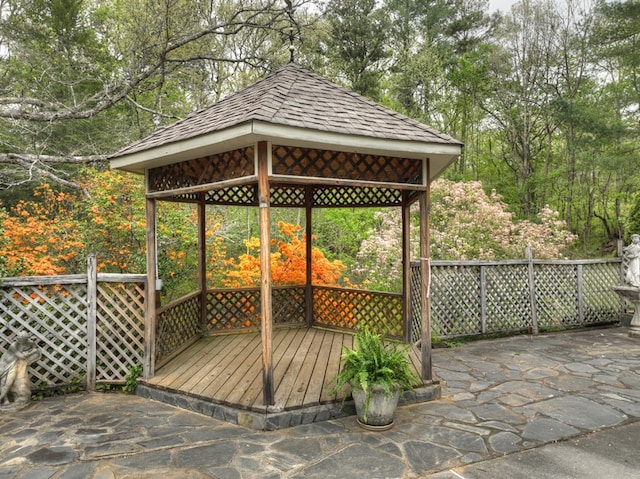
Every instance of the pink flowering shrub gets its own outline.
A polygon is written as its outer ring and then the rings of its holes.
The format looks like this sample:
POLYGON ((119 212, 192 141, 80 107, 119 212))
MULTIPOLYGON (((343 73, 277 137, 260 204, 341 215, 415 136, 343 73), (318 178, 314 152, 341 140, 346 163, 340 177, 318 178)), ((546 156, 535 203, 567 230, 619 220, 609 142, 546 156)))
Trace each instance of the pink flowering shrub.
MULTIPOLYGON (((531 246, 535 258, 548 259, 562 258, 565 250, 577 237, 566 229, 566 222, 559 220, 559 214, 546 206, 540 211, 536 222, 524 220, 518 221, 495 191, 488 196, 484 191, 480 182, 456 182, 440 179, 433 183, 431 196, 432 204, 430 220, 431 244, 431 259, 452 260, 496 260, 524 258, 525 246, 531 246)), ((397 291, 401 288, 402 246, 401 212, 398 207, 375 213, 378 224, 371 232, 370 237, 362 242, 353 273, 357 281, 371 289, 397 291)), ((419 238, 417 214, 412 214, 411 255, 413 259, 419 258, 419 238)))

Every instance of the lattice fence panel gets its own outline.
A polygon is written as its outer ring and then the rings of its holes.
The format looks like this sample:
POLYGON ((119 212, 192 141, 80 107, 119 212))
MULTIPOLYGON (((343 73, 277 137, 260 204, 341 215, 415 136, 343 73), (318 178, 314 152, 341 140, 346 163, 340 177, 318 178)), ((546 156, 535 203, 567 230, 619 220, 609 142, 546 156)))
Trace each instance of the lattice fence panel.
MULTIPOLYGON (((411 295, 410 294, 411 308, 411 342, 414 343, 421 339, 422 323, 421 315, 422 311, 421 302, 421 282, 420 263, 411 263, 410 289, 411 295)), ((432 328, 434 327, 434 323, 432 320, 432 328)))
POLYGON ((257 289, 217 290, 207 292, 207 328, 209 332, 214 333, 222 332, 230 330, 253 329, 260 327, 260 291, 257 289))
POLYGON ((178 349, 188 341, 201 332, 200 317, 200 294, 198 293, 180 299, 173 303, 168 304, 157 312, 156 327, 156 361, 159 362, 163 359, 171 354, 178 349))
MULTIPOLYGON (((252 330, 260 328, 261 323, 260 312, 261 308, 260 301, 261 293, 259 289, 253 288, 247 288, 238 290, 216 289, 208 292, 207 317, 207 329, 213 333, 236 330, 252 330)), ((272 312, 274 325, 301 324, 305 323, 305 287, 273 287, 272 292, 272 312)))
POLYGON ((532 319, 528 277, 528 268, 524 265, 497 265, 482 266, 485 276, 485 307, 486 315, 484 332, 503 332, 527 329, 532 323, 532 319))
POLYGON ((403 338, 402 311, 402 296, 387 293, 369 292, 315 286, 313 292, 314 323, 347 329, 362 328, 368 328, 391 337, 403 338))
POLYGON ((617 294, 611 289, 612 285, 618 284, 620 276, 620 263, 600 263, 586 264, 582 266, 582 288, 584 319, 584 323, 590 324, 615 321, 619 319, 620 313, 620 300, 617 294))
POLYGON ((580 324, 578 304, 577 275, 577 266, 573 264, 536 264, 534 268, 538 328, 548 328, 580 324))
POLYGON ((433 265, 431 277, 431 307, 432 329, 435 334, 440 337, 460 336, 478 334, 482 332, 480 293, 480 283, 479 266, 449 266, 433 265))
POLYGON ((42 358, 30 367, 33 386, 55 386, 68 384, 75 380, 82 380, 86 374, 87 351, 86 318, 87 305, 86 296, 86 284, 70 284, 66 285, 3 287, 0 291, 0 305, 2 313, 2 322, 0 326, 0 350, 5 351, 12 342, 19 331, 27 331, 42 353, 42 358))
POLYGON ((273 320, 275 325, 284 324, 305 324, 305 287, 287 287, 285 288, 273 288, 272 293, 272 302, 273 320))
POLYGON ((305 207, 305 188, 297 186, 276 185, 270 189, 270 201, 271 206, 282 207, 305 207))
POLYGON ((96 346, 96 382, 100 381, 112 383, 125 381, 129 369, 143 363, 144 347, 144 285, 140 283, 99 283, 97 293, 96 346))

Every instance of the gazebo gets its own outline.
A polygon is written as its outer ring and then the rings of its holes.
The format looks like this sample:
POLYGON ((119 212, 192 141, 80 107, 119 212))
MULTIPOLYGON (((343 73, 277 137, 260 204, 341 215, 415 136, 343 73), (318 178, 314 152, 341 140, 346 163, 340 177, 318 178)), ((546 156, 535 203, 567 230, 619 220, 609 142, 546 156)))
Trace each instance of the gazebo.
MULTIPOLYGON (((347 90, 291 62, 283 68, 223 100, 159 130, 110 156, 111 167, 145 175, 147 214, 147 291, 146 295, 144 385, 164 392, 155 394, 163 400, 171 393, 211 403, 210 414, 226 417, 250 412, 267 416, 307 407, 317 410, 342 398, 328 397, 326 379, 337 371, 341 345, 353 340, 348 333, 354 325, 369 326, 410 344, 419 339, 422 347, 411 356, 425 386, 433 385, 429 309, 429 183, 460 155, 462 144, 453 138, 347 90), (403 287, 400 295, 312 284, 312 264, 306 260, 306 284, 273 287, 270 273, 271 207, 304 208, 306 238, 313 237, 313 209, 344 207, 383 207, 401 207, 403 236, 403 287), (261 277, 258 288, 209 289, 206 281, 205 226, 206 205, 236 205, 259 208, 261 277), (199 207, 199 290, 162 307, 155 302, 156 269, 156 206, 158 201, 190 202, 199 207), (420 212, 420 265, 417 281, 412 289, 409 247, 409 207, 418 201, 420 212), (420 318, 420 339, 412 334, 412 318, 420 318), (242 370, 246 376, 224 385, 222 379, 239 375, 242 370), (319 340, 303 331, 321 331, 319 340), (197 383, 185 378, 201 375, 197 383)), ((311 258, 312 240, 306 241, 306 258, 311 258)))

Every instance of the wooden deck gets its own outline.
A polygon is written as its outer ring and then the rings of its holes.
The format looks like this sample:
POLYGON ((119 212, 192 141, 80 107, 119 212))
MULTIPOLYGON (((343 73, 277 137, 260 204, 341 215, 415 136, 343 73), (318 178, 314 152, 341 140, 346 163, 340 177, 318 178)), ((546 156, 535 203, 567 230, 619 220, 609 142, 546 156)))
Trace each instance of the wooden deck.
MULTIPOLYGON (((205 338, 196 343, 157 371, 155 377, 145 382, 149 386, 218 404, 246 410, 264 411, 262 375, 262 353, 261 338, 258 332, 205 338)), ((345 333, 313 328, 282 329, 273 332, 273 355, 275 408, 281 411, 292 410, 342 401, 342 397, 328 394, 332 387, 331 378, 339 371, 342 346, 353 347, 353 336, 345 333)), ((414 349, 410 356, 418 376, 421 369, 419 354, 414 349)))

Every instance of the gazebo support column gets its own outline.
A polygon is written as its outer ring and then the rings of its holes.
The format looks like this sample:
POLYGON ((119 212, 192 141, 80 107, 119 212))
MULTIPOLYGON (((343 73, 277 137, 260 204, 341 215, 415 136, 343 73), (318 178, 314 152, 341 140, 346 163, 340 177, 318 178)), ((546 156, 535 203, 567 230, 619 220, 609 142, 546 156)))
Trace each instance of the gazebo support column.
POLYGON ((156 225, 156 200, 147 198, 146 203, 146 232, 147 276, 145 292, 145 303, 144 346, 143 373, 144 379, 149 379, 153 377, 155 373, 155 343, 156 339, 155 335, 156 327, 156 284, 157 258, 156 225))
POLYGON ((199 255, 199 261, 198 265, 199 275, 198 279, 201 293, 200 308, 200 320, 202 331, 206 331, 207 325, 207 288, 206 265, 207 260, 206 245, 206 210, 205 193, 200 193, 198 200, 198 233, 199 255))
POLYGON ((258 156, 258 185, 259 207, 260 237, 260 261, 261 327, 263 359, 263 400, 265 405, 274 405, 274 388, 272 354, 272 294, 270 264, 270 248, 271 244, 270 229, 270 198, 268 174, 268 142, 258 142, 257 152, 258 156))
POLYGON ((421 343, 422 369, 421 373, 422 379, 426 382, 433 381, 432 370, 431 320, 430 315, 430 243, 429 220, 429 200, 430 193, 428 185, 426 191, 420 193, 420 238, 421 292, 421 343))
POLYGON ((406 191, 403 195, 402 214, 402 276, 403 280, 402 289, 403 307, 402 311, 403 325, 403 339, 406 345, 412 343, 412 319, 411 296, 411 284, 410 245, 410 204, 407 200, 406 191))
POLYGON ((310 328, 313 323, 313 302, 312 279, 312 246, 313 248, 312 239, 313 230, 312 200, 313 190, 309 185, 305 189, 305 219, 306 241, 306 249, 305 253, 306 257, 306 273, 305 296, 305 319, 307 327, 310 328))

